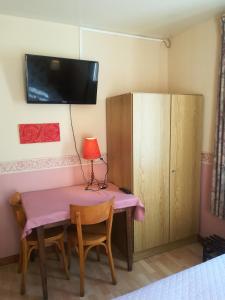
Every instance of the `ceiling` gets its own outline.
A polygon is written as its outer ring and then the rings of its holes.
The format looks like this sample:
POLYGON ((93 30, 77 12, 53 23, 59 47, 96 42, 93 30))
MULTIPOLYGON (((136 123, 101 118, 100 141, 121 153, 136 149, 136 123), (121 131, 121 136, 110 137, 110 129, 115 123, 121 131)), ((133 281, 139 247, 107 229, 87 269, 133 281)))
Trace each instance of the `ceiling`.
POLYGON ((0 14, 4 14, 56 22, 92 28, 123 33, 139 35, 150 37, 170 37, 184 30, 192 25, 202 22, 214 16, 222 14, 225 10, 225 0, 131 0, 18 0, 0 0, 0 14))

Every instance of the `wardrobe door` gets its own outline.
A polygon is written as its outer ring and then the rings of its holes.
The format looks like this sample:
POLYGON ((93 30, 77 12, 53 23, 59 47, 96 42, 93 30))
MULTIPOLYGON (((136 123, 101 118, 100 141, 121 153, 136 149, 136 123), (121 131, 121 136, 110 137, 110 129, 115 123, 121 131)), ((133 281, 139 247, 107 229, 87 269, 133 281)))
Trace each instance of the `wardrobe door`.
POLYGON ((141 251, 167 243, 169 239, 169 160, 170 138, 170 96, 165 94, 143 94, 133 94, 133 186, 134 194, 138 196, 144 204, 145 208, 145 218, 143 222, 135 222, 134 233, 134 252, 141 251))
POLYGON ((119 187, 123 187, 132 190, 132 175, 133 177, 132 168, 132 94, 125 94, 118 96, 112 97, 107 99, 106 106, 106 113, 107 141, 107 159, 109 167, 108 180, 113 183, 119 187))
POLYGON ((171 120, 171 152, 170 175, 170 241, 174 241, 192 236, 198 233, 199 215, 200 185, 200 154, 202 137, 201 139, 202 116, 202 96, 190 95, 172 95, 171 120))

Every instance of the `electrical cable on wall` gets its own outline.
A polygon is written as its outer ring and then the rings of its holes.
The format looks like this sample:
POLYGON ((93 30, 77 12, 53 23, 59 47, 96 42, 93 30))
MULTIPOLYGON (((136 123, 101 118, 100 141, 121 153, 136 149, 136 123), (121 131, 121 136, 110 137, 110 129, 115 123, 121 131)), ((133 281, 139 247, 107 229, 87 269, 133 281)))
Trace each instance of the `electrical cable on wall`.
MULTIPOLYGON (((78 157, 81 170, 83 178, 87 185, 88 181, 85 175, 82 164, 81 158, 79 152, 77 148, 76 136, 75 135, 73 123, 72 118, 71 105, 72 107, 71 103, 69 106, 70 116, 70 121, 73 137, 75 151, 78 157)), ((79 32, 79 60, 81 56, 81 32, 79 32)))
MULTIPOLYGON (((73 135, 74 145, 75 151, 78 157, 80 166, 82 173, 83 178, 87 185, 88 183, 88 181, 86 177, 84 172, 80 155, 77 148, 76 138, 74 130, 74 128, 72 120, 71 104, 69 105, 70 113, 70 119, 71 127, 73 135)), ((106 171, 103 182, 99 182, 99 184, 102 186, 99 188, 103 189, 107 187, 107 177, 109 170, 108 164, 104 159, 103 157, 100 157, 100 159, 106 166, 106 171)), ((79 35, 79 59, 81 59, 82 51, 82 42, 83 44, 82 37, 82 29, 80 26, 79 35)))
POLYGON ((102 160, 106 166, 106 173, 105 174, 103 183, 101 183, 101 188, 103 189, 107 187, 107 176, 109 171, 109 167, 107 162, 105 161, 103 157, 100 157, 100 160, 102 160))
POLYGON ((88 181, 84 173, 84 172, 81 159, 79 152, 77 148, 76 138, 75 135, 74 128, 72 120, 71 105, 70 103, 69 107, 70 115, 70 121, 73 137, 75 151, 78 157, 81 170, 83 178, 87 185, 88 181))

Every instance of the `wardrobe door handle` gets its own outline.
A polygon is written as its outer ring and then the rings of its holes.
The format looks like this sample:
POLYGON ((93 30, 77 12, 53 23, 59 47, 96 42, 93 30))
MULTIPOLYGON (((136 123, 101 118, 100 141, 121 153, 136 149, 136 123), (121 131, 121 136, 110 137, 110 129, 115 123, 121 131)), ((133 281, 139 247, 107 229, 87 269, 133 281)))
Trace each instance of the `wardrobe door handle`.
POLYGON ((170 172, 175 173, 176 173, 176 170, 173 170, 170 172))

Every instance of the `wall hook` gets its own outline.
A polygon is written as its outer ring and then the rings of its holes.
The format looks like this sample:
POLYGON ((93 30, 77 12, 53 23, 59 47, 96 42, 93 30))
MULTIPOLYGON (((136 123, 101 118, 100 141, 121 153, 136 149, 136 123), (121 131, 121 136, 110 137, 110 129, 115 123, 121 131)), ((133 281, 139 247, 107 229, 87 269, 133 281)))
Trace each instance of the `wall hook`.
POLYGON ((169 38, 167 39, 162 40, 162 41, 167 48, 171 48, 171 40, 169 38))

